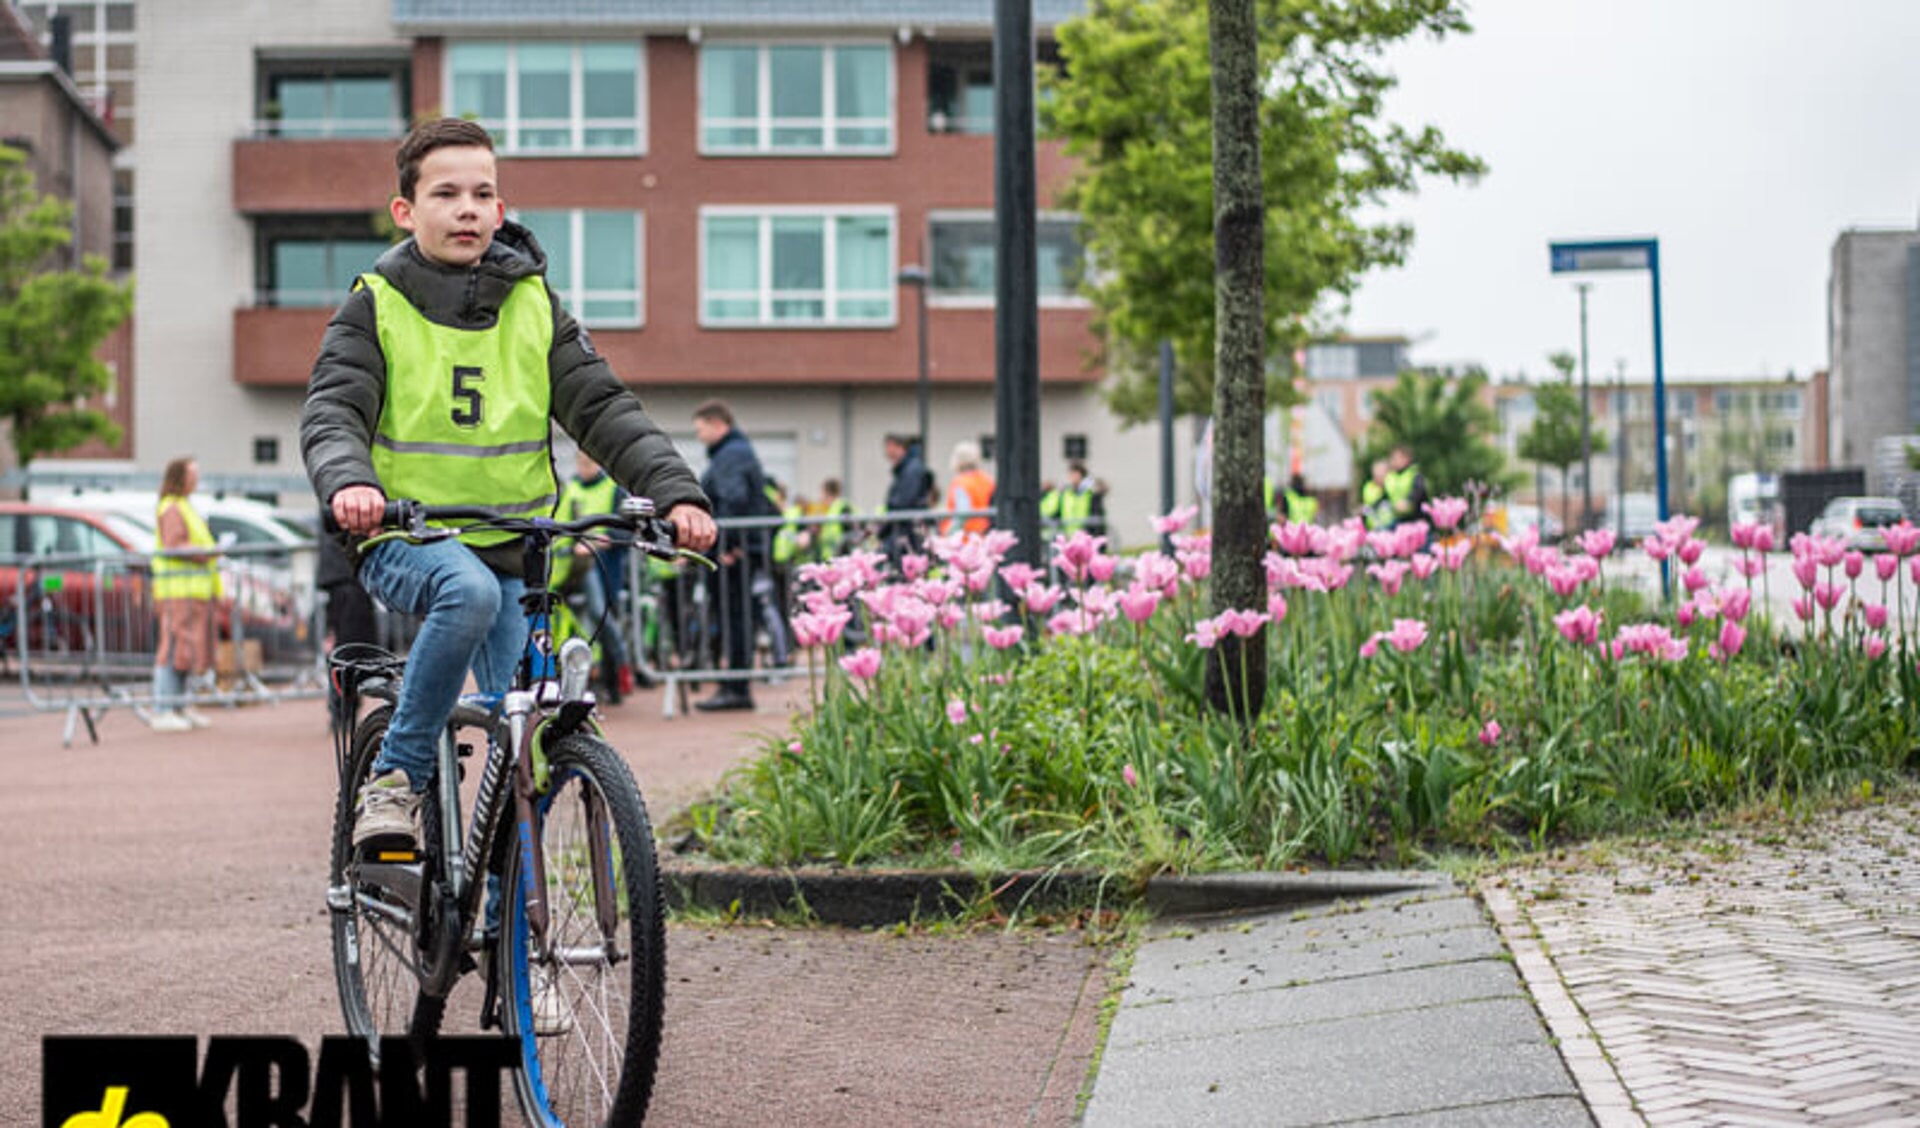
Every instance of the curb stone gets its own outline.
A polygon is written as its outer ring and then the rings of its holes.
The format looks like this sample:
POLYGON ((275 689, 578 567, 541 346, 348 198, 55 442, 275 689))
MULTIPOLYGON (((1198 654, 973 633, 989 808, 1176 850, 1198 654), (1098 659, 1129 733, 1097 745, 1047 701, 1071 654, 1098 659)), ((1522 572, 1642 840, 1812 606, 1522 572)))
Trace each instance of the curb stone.
POLYGON ((1031 871, 983 875, 963 870, 773 869, 693 865, 668 861, 661 866, 667 905, 673 909, 696 908, 754 916, 803 913, 831 926, 876 927, 954 915, 991 903, 999 909, 1062 910, 1104 903, 1139 903, 1158 917, 1181 917, 1277 909, 1445 888, 1445 875, 1412 871, 1332 871, 1309 873, 1241 873, 1154 877, 1142 887, 1110 875, 1085 871, 1031 871))

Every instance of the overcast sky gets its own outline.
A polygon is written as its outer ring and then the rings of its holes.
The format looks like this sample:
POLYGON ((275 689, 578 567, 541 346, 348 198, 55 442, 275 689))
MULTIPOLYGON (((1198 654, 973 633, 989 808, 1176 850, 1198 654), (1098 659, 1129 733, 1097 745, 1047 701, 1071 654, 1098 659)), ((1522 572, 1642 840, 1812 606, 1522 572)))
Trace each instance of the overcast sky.
MULTIPOLYGON (((1483 158, 1490 171, 1473 186, 1435 183, 1387 210, 1416 224, 1416 241, 1405 267, 1368 274, 1344 324, 1355 333, 1405 333, 1419 364, 1480 363, 1494 374, 1546 375, 1549 352, 1578 350, 1579 305, 1572 276, 1548 273, 1549 241, 1652 236, 1661 241, 1665 368, 1670 376, 1802 375, 1827 365, 1825 295, 1832 244, 1846 228, 1914 229, 1920 205, 1920 0, 1469 0, 1472 34, 1402 45, 1387 60, 1402 82, 1389 105, 1396 120, 1439 125, 1453 144, 1483 158)), ((1611 376, 1619 359, 1644 380, 1652 365, 1650 290, 1646 272, 1588 275, 1589 358, 1594 379, 1611 376)))

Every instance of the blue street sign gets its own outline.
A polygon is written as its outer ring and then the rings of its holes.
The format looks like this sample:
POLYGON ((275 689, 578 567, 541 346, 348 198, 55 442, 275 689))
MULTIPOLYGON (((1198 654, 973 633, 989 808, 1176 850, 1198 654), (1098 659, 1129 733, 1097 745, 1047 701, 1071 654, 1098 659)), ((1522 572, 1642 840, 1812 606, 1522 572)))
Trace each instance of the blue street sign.
POLYGON ((1646 240, 1579 243, 1550 243, 1551 273, 1627 270, 1646 270, 1650 268, 1654 241, 1646 240))

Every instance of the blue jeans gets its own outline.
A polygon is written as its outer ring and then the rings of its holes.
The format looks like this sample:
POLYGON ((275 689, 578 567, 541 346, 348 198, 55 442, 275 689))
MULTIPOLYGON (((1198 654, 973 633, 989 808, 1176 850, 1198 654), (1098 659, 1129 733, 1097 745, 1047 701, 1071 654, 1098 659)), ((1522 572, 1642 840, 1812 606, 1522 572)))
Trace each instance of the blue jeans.
POLYGON ((483 694, 508 691, 529 632, 520 600, 525 588, 523 580, 498 576, 466 547, 451 539, 416 545, 393 540, 376 546, 365 558, 358 577, 367 591, 394 610, 426 617, 408 655, 400 696, 375 765, 375 771, 404 770, 414 791, 424 791, 436 771, 437 744, 462 691, 470 667, 483 694))

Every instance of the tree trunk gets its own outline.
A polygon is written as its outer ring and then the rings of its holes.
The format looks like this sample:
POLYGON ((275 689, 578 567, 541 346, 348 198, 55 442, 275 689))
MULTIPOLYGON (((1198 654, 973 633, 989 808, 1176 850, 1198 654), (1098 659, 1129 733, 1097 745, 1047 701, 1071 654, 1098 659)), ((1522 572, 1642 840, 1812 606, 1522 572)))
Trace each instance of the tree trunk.
MULTIPOLYGON (((1209 0, 1212 91, 1216 330, 1215 436, 1212 529, 1212 604, 1215 614, 1230 609, 1264 611, 1266 606, 1263 560, 1267 537, 1262 491, 1264 472, 1264 263, 1255 0, 1209 0)), ((1249 723, 1263 708, 1267 677, 1266 628, 1248 637, 1224 637, 1209 651, 1206 686, 1212 707, 1249 723)))

